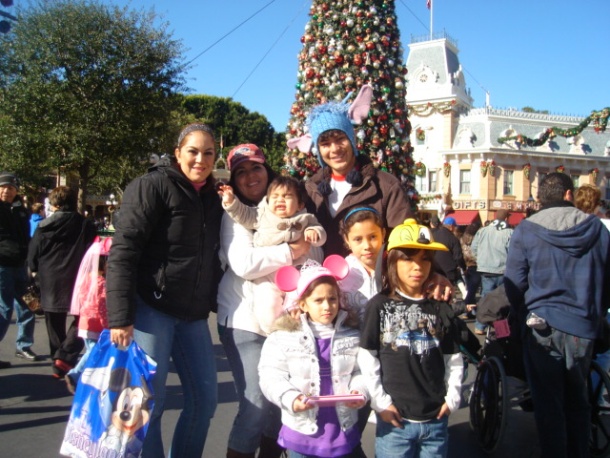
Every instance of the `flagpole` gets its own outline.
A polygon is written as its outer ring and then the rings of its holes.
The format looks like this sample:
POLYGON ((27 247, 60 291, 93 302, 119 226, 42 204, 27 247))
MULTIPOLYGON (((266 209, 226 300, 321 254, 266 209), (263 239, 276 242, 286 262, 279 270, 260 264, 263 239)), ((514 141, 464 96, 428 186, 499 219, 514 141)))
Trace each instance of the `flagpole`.
POLYGON ((430 39, 432 42, 433 38, 433 14, 435 0, 430 0, 430 39))

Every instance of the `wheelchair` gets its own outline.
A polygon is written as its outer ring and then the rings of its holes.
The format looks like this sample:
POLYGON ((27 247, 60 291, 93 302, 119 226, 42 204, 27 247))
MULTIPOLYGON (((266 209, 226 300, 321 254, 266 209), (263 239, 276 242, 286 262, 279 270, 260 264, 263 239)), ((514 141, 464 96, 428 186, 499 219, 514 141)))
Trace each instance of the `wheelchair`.
MULTIPOLYGON (((476 366, 476 376, 469 394, 469 415, 470 425, 482 449, 488 453, 494 452, 501 443, 506 429, 509 410, 518 405, 525 411, 533 412, 533 406, 525 378, 520 352, 521 342, 516 338, 504 335, 506 323, 502 324, 502 337, 498 337, 496 321, 489 328, 480 354, 463 353, 467 361, 476 366)), ((592 361, 588 387, 588 394, 591 406, 591 433, 589 443, 591 457, 610 457, 610 401, 610 377, 596 362, 592 361)))

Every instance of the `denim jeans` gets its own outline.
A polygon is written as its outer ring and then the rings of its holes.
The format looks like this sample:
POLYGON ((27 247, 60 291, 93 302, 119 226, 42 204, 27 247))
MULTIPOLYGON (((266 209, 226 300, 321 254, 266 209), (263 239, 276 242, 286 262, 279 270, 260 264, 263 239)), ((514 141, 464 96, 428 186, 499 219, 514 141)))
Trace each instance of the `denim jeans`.
POLYGON ((544 331, 525 327, 524 354, 525 368, 534 406, 534 413, 543 457, 564 458, 589 457, 588 443, 590 434, 590 407, 587 391, 587 381, 592 355, 593 341, 571 335, 548 326, 544 331))
MULTIPOLYGON (((481 274, 481 283, 482 287, 481 298, 485 297, 485 295, 494 290, 504 283, 504 275, 493 275, 489 276, 485 274, 481 274)), ((485 330, 487 326, 475 320, 475 328, 479 330, 485 330)))
MULTIPOLYGON (((366 455, 359 444, 353 451, 348 454, 339 456, 333 458, 366 458, 366 455)), ((288 454, 288 458, 319 458, 314 455, 306 455, 290 450, 289 449, 288 454)))
POLYGON ((436 419, 421 423, 402 420, 403 429, 395 427, 390 423, 384 422, 378 414, 376 432, 375 451, 376 457, 391 458, 410 458, 414 457, 429 458, 443 458, 447 456, 448 446, 448 416, 443 416, 440 420, 436 419))
POLYGON ((97 340, 86 338, 84 339, 85 353, 81 357, 77 365, 67 373, 67 377, 69 375, 74 382, 78 383, 80 377, 84 370, 86 363, 93 348, 97 342, 97 340))
POLYGON ((19 267, 4 267, 0 266, 0 342, 6 334, 12 318, 13 308, 16 313, 16 321, 18 328, 16 342, 16 348, 19 350, 28 350, 33 345, 34 339, 35 315, 27 307, 21 298, 26 290, 26 273, 25 268, 19 267))
POLYGON ((182 458, 201 457, 204 447, 209 426, 217 405, 217 380, 215 355, 207 320, 186 321, 170 316, 147 305, 137 297, 134 339, 143 350, 157 362, 157 371, 153 381, 155 402, 143 448, 142 457, 164 457, 164 449, 161 433, 161 419, 164 409, 167 374, 170 368, 170 358, 172 359, 181 382, 184 400, 184 406, 175 428, 169 456, 182 458))
POLYGON ((281 425, 281 414, 279 408, 265 398, 259 386, 258 365, 265 337, 251 332, 219 325, 219 335, 231 368, 238 397, 238 412, 234 420, 228 443, 228 448, 244 454, 254 453, 259 446, 262 435, 272 438, 277 438, 281 425))

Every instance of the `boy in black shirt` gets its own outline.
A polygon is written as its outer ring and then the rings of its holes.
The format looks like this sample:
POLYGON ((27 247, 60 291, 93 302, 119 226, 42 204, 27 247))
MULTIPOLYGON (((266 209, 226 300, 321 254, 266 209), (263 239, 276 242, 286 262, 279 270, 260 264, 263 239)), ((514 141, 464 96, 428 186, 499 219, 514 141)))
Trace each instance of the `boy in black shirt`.
POLYGON ((368 302, 361 334, 361 346, 369 351, 360 365, 363 373, 368 375, 372 406, 378 414, 376 446, 376 456, 447 456, 448 415, 459 408, 463 363, 458 344, 457 329, 453 324, 455 315, 447 303, 426 298, 425 285, 431 273, 434 250, 448 250, 444 245, 434 242, 429 228, 417 224, 415 220, 409 219, 392 231, 388 244, 387 272, 388 288, 368 302))

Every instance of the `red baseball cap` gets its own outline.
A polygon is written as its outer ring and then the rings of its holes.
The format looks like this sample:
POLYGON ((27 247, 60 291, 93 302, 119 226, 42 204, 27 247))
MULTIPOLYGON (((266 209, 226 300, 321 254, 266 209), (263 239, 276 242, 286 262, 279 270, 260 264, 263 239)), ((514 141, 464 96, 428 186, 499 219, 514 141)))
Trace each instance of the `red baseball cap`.
POLYGON ((247 161, 257 162, 262 164, 266 162, 265 156, 258 146, 254 144, 242 144, 233 148, 229 153, 227 160, 229 171, 233 170, 240 164, 247 161))

